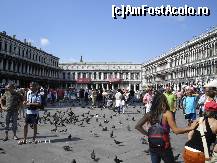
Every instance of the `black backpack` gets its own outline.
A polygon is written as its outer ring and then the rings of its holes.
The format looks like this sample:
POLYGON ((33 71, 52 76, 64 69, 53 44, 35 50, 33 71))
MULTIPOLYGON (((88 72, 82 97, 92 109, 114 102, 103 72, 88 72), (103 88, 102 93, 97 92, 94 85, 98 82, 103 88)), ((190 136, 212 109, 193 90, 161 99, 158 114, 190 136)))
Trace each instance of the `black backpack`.
POLYGON ((150 150, 151 151, 160 151, 165 150, 169 148, 170 148, 170 144, 169 133, 168 129, 163 126, 162 123, 162 115, 159 117, 161 117, 159 121, 156 123, 152 125, 151 126, 148 130, 148 139, 150 150))

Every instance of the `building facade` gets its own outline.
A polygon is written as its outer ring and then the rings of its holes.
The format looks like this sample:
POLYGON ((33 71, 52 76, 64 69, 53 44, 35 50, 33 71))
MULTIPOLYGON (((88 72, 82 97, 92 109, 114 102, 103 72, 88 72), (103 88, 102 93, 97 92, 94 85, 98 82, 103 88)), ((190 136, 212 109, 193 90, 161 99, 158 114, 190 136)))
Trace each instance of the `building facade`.
POLYGON ((22 42, 19 40, 17 40, 15 35, 12 37, 7 35, 5 31, 0 32, 0 83, 6 83, 11 81, 22 87, 27 86, 30 81, 36 81, 44 85, 54 84, 61 83, 60 76, 61 70, 59 67, 59 58, 45 52, 32 46, 31 43, 27 42, 26 39, 22 42))
POLYGON ((120 63, 98 62, 86 62, 80 61, 82 62, 70 63, 64 63, 60 64, 60 67, 64 70, 62 76, 63 80, 68 80, 67 85, 64 86, 66 87, 87 88, 91 89, 95 88, 98 89, 103 88, 108 90, 109 89, 118 89, 116 88, 126 89, 141 90, 141 64, 125 63, 120 63))
POLYGON ((212 79, 217 78, 217 28, 213 28, 213 29, 197 37, 190 41, 188 41, 155 59, 143 64, 142 69, 142 81, 143 85, 149 84, 153 84, 157 87, 160 85, 164 85, 168 84, 173 86, 175 90, 180 90, 182 86, 188 84, 202 85, 212 79))

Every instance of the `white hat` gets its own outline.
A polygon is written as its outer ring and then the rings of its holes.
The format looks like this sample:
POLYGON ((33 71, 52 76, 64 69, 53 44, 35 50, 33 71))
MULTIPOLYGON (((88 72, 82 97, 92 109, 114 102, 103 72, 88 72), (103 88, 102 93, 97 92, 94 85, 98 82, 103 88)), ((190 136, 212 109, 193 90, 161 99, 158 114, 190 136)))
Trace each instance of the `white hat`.
POLYGON ((214 79, 214 80, 206 84, 204 87, 216 87, 217 89, 217 79, 214 79))

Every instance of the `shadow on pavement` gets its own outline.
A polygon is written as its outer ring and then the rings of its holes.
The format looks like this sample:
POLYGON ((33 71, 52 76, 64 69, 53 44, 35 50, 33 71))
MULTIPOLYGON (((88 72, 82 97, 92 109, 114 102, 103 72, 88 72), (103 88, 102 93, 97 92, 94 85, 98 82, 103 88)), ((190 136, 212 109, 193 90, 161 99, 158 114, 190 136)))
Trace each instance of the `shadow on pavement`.
POLYGON ((50 141, 53 143, 64 142, 77 141, 83 140, 77 137, 73 137, 70 139, 66 138, 54 139, 50 141))

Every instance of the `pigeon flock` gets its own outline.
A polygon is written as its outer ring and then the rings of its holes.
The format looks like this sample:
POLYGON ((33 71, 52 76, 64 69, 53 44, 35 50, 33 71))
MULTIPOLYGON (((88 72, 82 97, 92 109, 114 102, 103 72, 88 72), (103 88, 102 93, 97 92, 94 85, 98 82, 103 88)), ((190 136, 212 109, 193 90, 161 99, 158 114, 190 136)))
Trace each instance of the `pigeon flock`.
MULTIPOLYGON (((50 109, 40 113, 38 132, 39 132, 39 137, 42 131, 40 129, 46 130, 46 133, 50 133, 48 135, 50 142, 48 145, 58 147, 60 153, 68 152, 66 156, 70 155, 71 161, 70 163, 86 163, 83 159, 88 160, 87 162, 100 162, 104 163, 109 162, 113 163, 130 162, 129 159, 137 160, 137 157, 144 158, 145 154, 149 160, 150 156, 148 151, 143 149, 148 149, 148 143, 146 139, 134 129, 136 123, 143 115, 143 109, 140 107, 132 107, 125 112, 125 114, 119 114, 113 110, 96 108, 95 109, 91 109, 75 107, 70 108, 50 109), (58 137, 49 137, 49 135, 55 135, 58 137), (60 145, 62 147, 62 151, 59 148, 60 145), (58 143, 58 145, 54 145, 58 143)), ((2 148, 3 153, 6 152, 2 148)), ((34 158, 35 162, 38 161, 34 158)), ((179 156, 177 155, 177 161, 179 156)))

